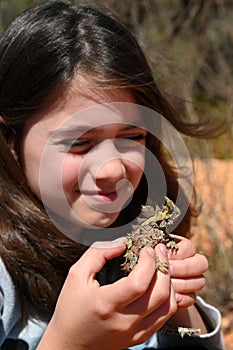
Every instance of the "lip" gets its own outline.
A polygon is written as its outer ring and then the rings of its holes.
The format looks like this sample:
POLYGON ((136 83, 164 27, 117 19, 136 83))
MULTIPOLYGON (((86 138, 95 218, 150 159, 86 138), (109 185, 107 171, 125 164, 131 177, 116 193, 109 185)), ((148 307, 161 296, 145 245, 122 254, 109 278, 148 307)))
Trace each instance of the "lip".
POLYGON ((115 190, 110 192, 98 191, 98 193, 97 197, 99 197, 101 199, 108 201, 113 201, 117 199, 118 195, 118 194, 115 190))
POLYGON ((122 199, 126 196, 124 195, 127 191, 124 185, 119 188, 118 187, 116 192, 116 188, 103 189, 89 190, 83 190, 85 189, 77 191, 80 193, 85 197, 86 197, 88 201, 97 203, 101 204, 109 204, 114 203, 114 202, 122 197, 122 199))
POLYGON ((99 191, 96 193, 88 196, 92 202, 93 201, 100 203, 111 203, 115 201, 118 197, 118 193, 115 191, 107 192, 99 191))
POLYGON ((82 192, 82 194, 92 202, 103 203, 103 204, 110 203, 114 202, 118 197, 118 193, 115 191, 108 192, 102 191, 97 191, 95 192, 82 192))

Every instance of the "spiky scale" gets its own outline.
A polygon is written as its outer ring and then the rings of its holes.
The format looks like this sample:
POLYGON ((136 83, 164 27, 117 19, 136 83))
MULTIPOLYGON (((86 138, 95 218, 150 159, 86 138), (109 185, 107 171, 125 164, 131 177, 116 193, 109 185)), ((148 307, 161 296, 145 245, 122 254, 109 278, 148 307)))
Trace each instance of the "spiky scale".
MULTIPOLYGON (((165 204, 161 209, 156 205, 155 209, 151 206, 142 206, 142 213, 145 218, 138 218, 137 221, 138 225, 133 225, 131 233, 127 235, 125 258, 125 261, 122 265, 122 269, 127 273, 133 270, 137 263, 139 258, 140 251, 143 247, 148 246, 154 247, 160 243, 164 243, 168 249, 174 250, 178 250, 178 245, 172 238, 167 231, 168 226, 172 225, 176 220, 180 214, 180 211, 169 198, 165 197, 165 204)), ((180 327, 171 327, 165 324, 161 331, 167 334, 177 335, 183 337, 187 335, 190 336, 199 334, 201 330, 196 328, 180 327)), ((158 270, 167 275, 169 267, 166 262, 161 262, 156 255, 156 265, 158 270)))
MULTIPOLYGON (((157 204, 155 208, 151 206, 142 206, 142 213, 144 217, 137 219, 138 225, 133 225, 131 233, 127 235, 126 244, 126 251, 124 257, 126 261, 122 264, 122 268, 127 274, 134 268, 138 261, 139 255, 142 248, 146 246, 150 246, 154 248, 157 244, 161 243, 165 244, 168 249, 174 250, 178 250, 178 245, 172 238, 166 230, 169 225, 173 224, 175 219, 179 216, 180 212, 178 208, 174 204, 171 200, 165 197, 165 203, 160 210, 157 204)), ((168 268, 167 264, 162 262, 156 257, 156 263, 157 269, 164 273, 168 273, 168 268)))

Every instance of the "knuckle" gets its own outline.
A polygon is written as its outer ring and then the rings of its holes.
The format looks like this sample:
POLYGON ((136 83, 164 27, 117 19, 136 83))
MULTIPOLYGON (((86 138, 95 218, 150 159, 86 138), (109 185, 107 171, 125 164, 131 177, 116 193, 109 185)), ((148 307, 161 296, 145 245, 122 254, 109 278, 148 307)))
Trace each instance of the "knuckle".
POLYGON ((140 295, 145 293, 145 292, 148 288, 148 283, 146 281, 142 281, 142 279, 138 279, 134 278, 133 280, 132 278, 131 286, 133 289, 135 293, 136 294, 140 295))
POLYGON ((99 319, 104 321, 110 319, 112 315, 113 311, 111 307, 108 306, 108 305, 101 302, 100 303, 96 302, 94 308, 94 313, 99 319))

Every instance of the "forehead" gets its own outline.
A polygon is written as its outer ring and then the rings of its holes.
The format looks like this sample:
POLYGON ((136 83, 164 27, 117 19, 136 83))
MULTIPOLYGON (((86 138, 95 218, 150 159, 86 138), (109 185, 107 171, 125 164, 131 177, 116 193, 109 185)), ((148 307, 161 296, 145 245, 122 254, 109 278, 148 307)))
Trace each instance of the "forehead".
POLYGON ((68 130, 72 128, 76 128, 83 131, 103 125, 121 123, 119 124, 140 125, 142 124, 142 119, 134 97, 130 91, 126 89, 92 89, 88 87, 71 86, 67 91, 63 99, 58 100, 52 107, 39 113, 31 118, 26 125, 26 132, 32 128, 38 131, 48 132, 48 137, 54 130, 68 130))
POLYGON ((49 132, 51 136, 51 132, 58 133, 62 132, 64 135, 67 131, 68 134, 70 130, 75 130, 81 133, 86 132, 92 129, 102 128, 111 130, 111 128, 117 127, 122 127, 125 129, 135 127, 142 127, 143 125, 142 119, 136 105, 131 103, 125 102, 110 102, 112 103, 97 104, 86 109, 81 110, 70 116, 65 117, 62 121, 56 128, 52 128, 49 132))

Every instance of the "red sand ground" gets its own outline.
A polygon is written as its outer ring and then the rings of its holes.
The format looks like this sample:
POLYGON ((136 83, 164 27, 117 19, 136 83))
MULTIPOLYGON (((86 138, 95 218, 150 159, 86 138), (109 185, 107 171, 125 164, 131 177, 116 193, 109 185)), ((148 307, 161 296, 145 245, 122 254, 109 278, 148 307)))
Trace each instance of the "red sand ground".
MULTIPOLYGON (((195 161, 196 183, 196 187, 198 198, 201 198, 203 203, 202 212, 193 229, 194 236, 193 239, 201 246, 201 250, 210 257, 213 250, 213 240, 217 241, 223 247, 231 251, 233 247, 233 160, 226 161, 214 160, 200 161, 195 161)), ((227 350, 233 350, 233 300, 232 303, 224 314, 222 322, 222 327, 224 334, 227 350)), ((231 292, 233 298, 233 289, 231 292)), ((231 265, 229 268, 233 268, 231 265)))

